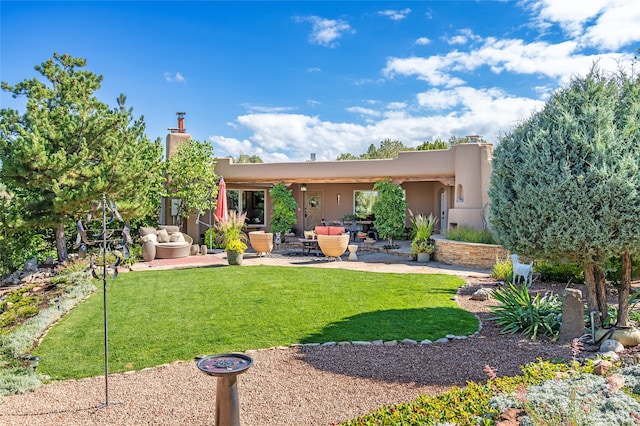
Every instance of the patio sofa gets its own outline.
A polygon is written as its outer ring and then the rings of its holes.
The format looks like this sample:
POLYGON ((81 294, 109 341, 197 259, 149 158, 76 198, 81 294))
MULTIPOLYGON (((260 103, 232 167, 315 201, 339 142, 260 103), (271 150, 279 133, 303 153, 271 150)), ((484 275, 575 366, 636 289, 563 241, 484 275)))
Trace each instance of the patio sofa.
POLYGON ((193 239, 187 234, 180 232, 178 226, 166 225, 160 225, 158 229, 151 227, 144 227, 140 228, 140 234, 143 245, 143 260, 150 261, 156 258, 164 259, 171 258, 179 258, 189 256, 191 247, 193 243, 193 239))

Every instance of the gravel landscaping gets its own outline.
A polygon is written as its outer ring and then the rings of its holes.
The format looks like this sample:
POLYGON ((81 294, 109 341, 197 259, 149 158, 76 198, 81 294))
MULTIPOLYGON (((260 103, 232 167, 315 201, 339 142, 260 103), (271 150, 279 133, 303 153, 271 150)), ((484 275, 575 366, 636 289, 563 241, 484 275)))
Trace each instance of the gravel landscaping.
MULTIPOLYGON (((477 314, 484 321, 479 335, 465 339, 425 345, 342 345, 318 347, 274 348, 247 352, 254 360, 254 365, 238 378, 241 422, 247 425, 330 425, 351 419, 385 405, 409 401, 421 394, 438 394, 453 386, 464 386, 467 381, 483 381, 487 379, 482 367, 489 363, 500 375, 519 374, 519 366, 537 359, 571 358, 571 348, 544 340, 533 341, 519 336, 503 335, 487 319, 489 302, 470 300, 471 294, 480 287, 492 287, 496 284, 490 279, 469 277, 467 286, 459 291, 458 302, 461 307, 477 314)), ((96 410, 105 400, 105 376, 49 384, 31 393, 4 397, 0 406, 0 424, 23 425, 85 425, 89 424, 112 425, 210 425, 214 423, 214 409, 216 378, 202 374, 191 360, 139 371, 109 375, 109 406, 96 410)))

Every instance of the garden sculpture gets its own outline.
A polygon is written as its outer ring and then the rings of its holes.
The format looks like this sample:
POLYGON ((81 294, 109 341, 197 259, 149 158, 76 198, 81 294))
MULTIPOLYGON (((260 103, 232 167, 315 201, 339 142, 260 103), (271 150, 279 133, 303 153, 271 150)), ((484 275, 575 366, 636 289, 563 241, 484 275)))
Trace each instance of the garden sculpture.
POLYGON ((516 276, 518 279, 517 283, 519 284, 520 280, 520 277, 524 278, 525 284, 528 288, 532 283, 533 271, 533 261, 529 264, 525 264, 518 262, 518 254, 512 254, 510 257, 512 261, 513 269, 513 284, 516 285, 516 276))

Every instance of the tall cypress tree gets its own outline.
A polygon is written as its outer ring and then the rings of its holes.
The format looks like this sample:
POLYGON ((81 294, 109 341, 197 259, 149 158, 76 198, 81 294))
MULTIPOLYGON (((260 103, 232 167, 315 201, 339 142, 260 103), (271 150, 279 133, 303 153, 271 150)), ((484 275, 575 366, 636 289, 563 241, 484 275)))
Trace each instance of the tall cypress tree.
POLYGON ((623 279, 619 302, 618 326, 628 326, 627 312, 630 278, 631 256, 640 252, 640 83, 637 77, 621 71, 615 75, 606 75, 595 67, 584 77, 576 77, 565 87, 553 94, 543 109, 521 124, 503 138, 494 153, 492 174, 489 193, 491 199, 490 216, 491 229, 498 242, 511 251, 544 259, 570 259, 584 265, 589 309, 600 312, 604 320, 607 315, 604 266, 609 257, 623 258, 623 279))

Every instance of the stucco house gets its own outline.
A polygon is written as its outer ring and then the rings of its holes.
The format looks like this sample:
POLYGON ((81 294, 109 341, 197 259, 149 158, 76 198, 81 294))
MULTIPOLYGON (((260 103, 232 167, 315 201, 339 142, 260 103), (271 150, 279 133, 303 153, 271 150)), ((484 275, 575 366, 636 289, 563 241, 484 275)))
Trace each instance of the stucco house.
MULTIPOLYGON (((338 222, 346 216, 357 213, 361 216, 366 216, 375 198, 372 186, 378 181, 389 178, 403 188, 409 208, 415 213, 433 214, 439 218, 438 228, 443 230, 462 225, 478 228, 485 226, 485 216, 489 202, 488 193, 493 145, 489 143, 465 143, 443 150, 400 152, 397 158, 373 160, 283 162, 279 163, 237 164, 230 158, 218 158, 215 168, 217 174, 225 179, 230 208, 247 212, 249 228, 268 230, 272 206, 268 190, 274 185, 282 182, 290 189, 298 204, 296 231, 297 235, 325 222, 338 222)), ((184 114, 178 113, 178 128, 171 128, 166 140, 166 154, 170 157, 179 144, 191 138, 184 127, 184 114)), ((196 242, 201 241, 201 235, 207 230, 192 217, 188 220, 187 231, 196 242)), ((168 223, 172 222, 170 202, 168 199, 161 217, 168 223)), ((406 217, 406 224, 410 226, 410 216, 406 217)), ((364 219, 363 226, 370 225, 364 219)))

